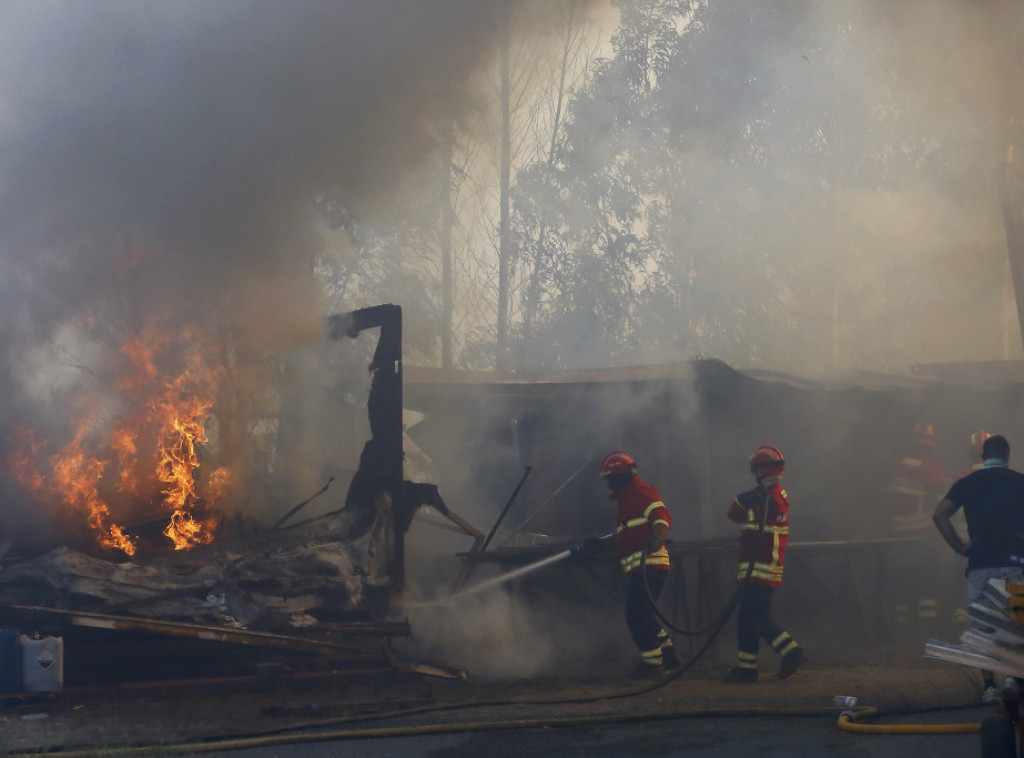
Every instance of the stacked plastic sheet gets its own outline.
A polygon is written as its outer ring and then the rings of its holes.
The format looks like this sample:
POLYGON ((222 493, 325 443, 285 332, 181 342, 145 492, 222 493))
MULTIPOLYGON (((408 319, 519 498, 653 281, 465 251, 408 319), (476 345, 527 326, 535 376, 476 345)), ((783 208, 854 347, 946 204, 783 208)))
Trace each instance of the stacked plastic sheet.
POLYGON ((958 645, 932 640, 925 645, 925 657, 944 660, 964 665, 1012 676, 1024 677, 1024 622, 1017 620, 1022 617, 1019 610, 1024 584, 1024 574, 1006 579, 993 579, 986 585, 982 601, 971 604, 968 614, 972 627, 962 634, 958 645))

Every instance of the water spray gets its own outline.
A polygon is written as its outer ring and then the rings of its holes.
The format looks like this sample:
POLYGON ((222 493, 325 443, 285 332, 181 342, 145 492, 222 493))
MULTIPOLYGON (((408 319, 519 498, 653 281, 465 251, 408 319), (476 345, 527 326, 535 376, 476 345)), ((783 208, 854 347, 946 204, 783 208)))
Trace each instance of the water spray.
POLYGON ((450 602, 463 597, 468 596, 507 582, 551 564, 561 561, 573 554, 573 550, 567 549, 549 556, 541 560, 514 570, 502 575, 480 583, 449 596, 445 602, 450 602))
POLYGON ((445 606, 466 597, 500 585, 549 565, 556 563, 570 556, 575 552, 571 549, 566 549, 528 565, 518 568, 455 593, 443 599, 428 601, 405 603, 408 607, 439 606, 445 606))

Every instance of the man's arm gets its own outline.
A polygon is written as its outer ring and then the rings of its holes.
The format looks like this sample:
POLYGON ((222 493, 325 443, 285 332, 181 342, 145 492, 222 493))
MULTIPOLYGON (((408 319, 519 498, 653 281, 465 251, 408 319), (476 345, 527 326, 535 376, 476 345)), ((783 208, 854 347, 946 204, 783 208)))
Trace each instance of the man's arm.
POLYGON ((727 514, 727 518, 736 523, 746 523, 753 519, 749 511, 740 504, 738 498, 731 503, 731 504, 727 514))
POLYGON ((655 552, 661 548, 668 539, 670 530, 668 525, 660 521, 653 524, 651 528, 651 533, 648 542, 648 548, 649 552, 655 552))
POLYGON ((936 508, 933 514, 933 521, 941 535, 948 545, 959 555, 967 555, 974 540, 965 543, 961 539, 951 522, 951 518, 958 509, 957 505, 947 498, 943 498, 936 508))

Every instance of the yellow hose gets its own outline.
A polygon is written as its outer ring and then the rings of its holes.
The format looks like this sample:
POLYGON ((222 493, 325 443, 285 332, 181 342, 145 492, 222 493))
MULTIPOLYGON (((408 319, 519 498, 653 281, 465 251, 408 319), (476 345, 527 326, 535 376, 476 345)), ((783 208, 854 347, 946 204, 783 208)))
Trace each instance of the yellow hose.
POLYGON ((981 723, 939 724, 902 724, 884 725, 856 723, 852 721, 849 713, 845 712, 837 719, 840 730, 851 733, 870 734, 963 734, 980 732, 981 723))

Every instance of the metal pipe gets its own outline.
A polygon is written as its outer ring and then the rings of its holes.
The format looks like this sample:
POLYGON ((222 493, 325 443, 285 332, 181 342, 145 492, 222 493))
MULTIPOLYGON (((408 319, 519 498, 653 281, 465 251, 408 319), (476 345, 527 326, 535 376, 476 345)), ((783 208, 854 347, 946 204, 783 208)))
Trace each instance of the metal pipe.
POLYGON ((556 498, 558 494, 582 472, 590 463, 592 459, 588 458, 565 480, 558 486, 544 502, 517 527, 508 535, 501 546, 507 545, 510 540, 518 534, 538 515, 556 498))
POLYGON ((517 496, 526 480, 532 471, 532 465, 527 464, 524 468, 524 472, 522 476, 498 517, 480 548, 480 552, 484 551, 488 546, 517 496))

